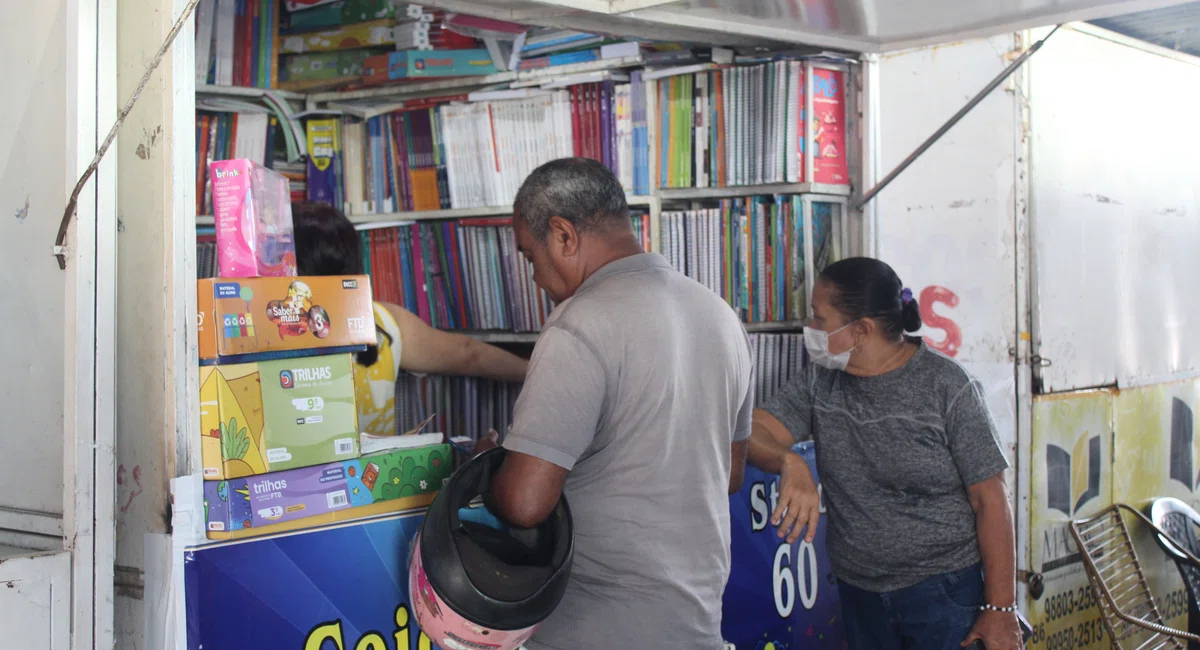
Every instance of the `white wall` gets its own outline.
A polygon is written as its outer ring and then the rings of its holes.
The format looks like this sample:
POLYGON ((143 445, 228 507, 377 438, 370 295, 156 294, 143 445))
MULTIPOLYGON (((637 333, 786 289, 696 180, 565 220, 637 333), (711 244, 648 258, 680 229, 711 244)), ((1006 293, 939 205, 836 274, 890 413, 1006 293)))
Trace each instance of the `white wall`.
POLYGON ((51 513, 60 519, 64 510, 63 495, 64 306, 66 274, 59 270, 51 251, 68 192, 67 127, 66 4, 64 0, 47 0, 28 3, 5 3, 0 10, 0 77, 5 81, 5 99, 0 104, 0 298, 5 316, 0 344, 0 448, 0 509, 13 508, 51 513))
POLYGON ((1039 303, 1035 334, 1050 365, 1042 371, 1046 393, 1117 384, 1123 387, 1160 382, 1200 373, 1200 303, 1195 296, 1200 272, 1200 159, 1200 58, 1152 53, 1071 29, 1057 33, 1031 63, 1032 197, 1039 303))
MULTIPOLYGON (((162 638, 146 638, 146 626, 160 627, 167 614, 161 585, 147 580, 147 575, 170 579, 170 566, 148 567, 156 559, 145 557, 147 537, 167 534, 170 515, 169 481, 178 471, 186 473, 189 450, 176 445, 176 439, 187 440, 199 422, 176 416, 176 405, 186 393, 186 381, 196 382, 195 352, 186 354, 184 304, 176 301, 176 290, 193 293, 190 302, 194 314, 194 264, 190 284, 178 280, 188 260, 194 260, 194 105, 191 57, 193 28, 189 22, 151 79, 118 138, 118 192, 117 463, 117 529, 115 625, 118 649, 137 650, 161 647, 162 638), (174 240, 181 228, 190 231, 192 245, 176 248, 174 240)), ((186 2, 174 0, 118 0, 118 94, 122 102, 130 96, 186 2)), ((166 563, 170 559, 160 554, 156 561, 166 563)))
MULTIPOLYGON (((1016 345, 1016 206, 1018 201, 1016 105, 1010 83, 992 93, 875 199, 876 256, 891 264, 920 301, 927 342, 967 365, 984 383, 1011 460, 1015 451, 1016 435, 1014 368, 1009 349, 1016 345)), ((879 59, 877 100, 879 177, 893 169, 1008 64, 1006 56, 1015 46, 1015 37, 1008 35, 884 55, 879 59)))

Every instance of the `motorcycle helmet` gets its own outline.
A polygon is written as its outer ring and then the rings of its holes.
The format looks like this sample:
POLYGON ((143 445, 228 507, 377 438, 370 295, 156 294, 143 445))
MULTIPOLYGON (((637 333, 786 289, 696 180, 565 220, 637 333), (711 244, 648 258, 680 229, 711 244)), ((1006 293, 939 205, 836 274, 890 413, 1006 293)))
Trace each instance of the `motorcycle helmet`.
POLYGON ((535 528, 525 529, 480 523, 486 518, 461 516, 459 510, 487 491, 492 477, 500 468, 506 453, 503 448, 493 448, 471 459, 455 472, 431 504, 410 550, 409 599, 421 631, 442 650, 515 650, 532 636, 539 624, 555 610, 565 591, 573 557, 573 528, 570 510, 563 496, 547 520, 535 528))

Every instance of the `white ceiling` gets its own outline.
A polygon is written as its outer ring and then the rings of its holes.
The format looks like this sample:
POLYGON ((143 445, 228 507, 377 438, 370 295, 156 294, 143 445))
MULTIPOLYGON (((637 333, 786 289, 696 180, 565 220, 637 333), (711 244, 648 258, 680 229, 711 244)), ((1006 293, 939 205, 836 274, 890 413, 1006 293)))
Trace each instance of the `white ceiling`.
POLYGON ((882 52, 1065 22, 1099 19, 1185 3, 1181 0, 653 0, 426 0, 426 3, 466 13, 535 24, 570 27, 667 40, 703 39, 709 42, 744 43, 748 39, 790 42, 862 52, 882 52))

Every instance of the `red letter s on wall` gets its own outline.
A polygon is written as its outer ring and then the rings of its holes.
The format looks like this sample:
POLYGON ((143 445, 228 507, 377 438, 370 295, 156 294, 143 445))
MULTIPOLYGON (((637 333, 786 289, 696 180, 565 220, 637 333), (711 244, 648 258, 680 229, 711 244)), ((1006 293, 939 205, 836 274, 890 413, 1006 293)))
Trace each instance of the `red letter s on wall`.
POLYGON ((929 328, 935 328, 943 330, 946 336, 940 341, 934 341, 927 336, 923 339, 928 346, 943 353, 950 357, 955 357, 962 343, 962 336, 961 331, 955 322, 947 317, 941 316, 934 312, 933 307, 934 303, 941 303, 952 309, 958 305, 959 299, 954 292, 944 287, 933 285, 922 289, 919 299, 921 318, 924 325, 929 328))

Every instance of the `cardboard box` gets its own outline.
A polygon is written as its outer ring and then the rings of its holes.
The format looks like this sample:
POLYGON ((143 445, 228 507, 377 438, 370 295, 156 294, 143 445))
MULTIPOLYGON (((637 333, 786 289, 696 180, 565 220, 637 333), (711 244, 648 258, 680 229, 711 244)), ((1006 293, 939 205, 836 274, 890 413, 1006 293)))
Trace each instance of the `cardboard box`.
POLYGON ((284 72, 282 82, 326 81, 349 78, 356 78, 362 75, 364 61, 377 51, 369 49, 352 50, 296 55, 281 56, 281 67, 284 72))
POLYGON ((209 480, 251 476, 300 467, 307 467, 356 457, 358 453, 358 434, 352 359, 349 354, 276 360, 252 363, 200 367, 200 404, 203 477, 209 480))
POLYGON ((395 20, 383 19, 367 22, 341 26, 328 30, 298 34, 282 35, 279 38, 281 54, 301 54, 383 46, 394 47, 395 41, 393 30, 395 20))
POLYGON ((363 65, 364 83, 373 84, 413 79, 426 78, 489 75, 498 72, 487 49, 465 49, 460 50, 426 51, 402 51, 371 57, 365 60, 363 65))
POLYGON ((449 445, 439 444, 422 447, 398 450, 331 464, 226 481, 206 481, 204 487, 206 527, 209 539, 227 539, 263 535, 290 529, 315 526, 428 504, 452 473, 449 445))
POLYGON ((230 279, 203 279, 198 282, 199 355, 202 366, 217 363, 237 363, 285 357, 309 356, 361 350, 376 343, 371 289, 368 276, 354 276, 230 279))

